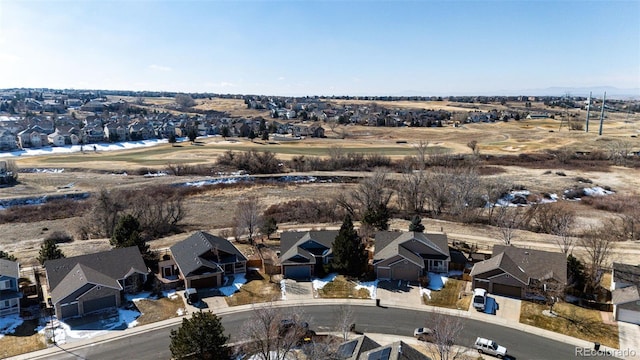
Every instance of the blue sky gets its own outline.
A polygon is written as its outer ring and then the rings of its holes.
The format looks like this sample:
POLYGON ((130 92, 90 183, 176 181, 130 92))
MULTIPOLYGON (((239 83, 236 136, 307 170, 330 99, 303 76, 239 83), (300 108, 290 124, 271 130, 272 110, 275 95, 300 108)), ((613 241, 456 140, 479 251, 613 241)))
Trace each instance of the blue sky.
POLYGON ((640 1, 340 1, 151 1, 35 1, 0 0, 0 88, 19 87, 150 90, 247 94, 294 95, 408 95, 504 94, 514 91, 552 87, 597 87, 640 88, 640 1))

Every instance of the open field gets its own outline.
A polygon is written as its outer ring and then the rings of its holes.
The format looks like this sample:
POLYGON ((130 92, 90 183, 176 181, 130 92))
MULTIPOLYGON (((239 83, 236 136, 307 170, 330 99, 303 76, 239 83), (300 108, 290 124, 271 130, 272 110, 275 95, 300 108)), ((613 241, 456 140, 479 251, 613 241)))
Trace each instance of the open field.
MULTIPOLYGON (((241 151, 252 149, 272 151, 283 161, 298 156, 328 156, 331 147, 340 146, 344 151, 384 154, 396 160, 415 154, 418 142, 428 142, 429 153, 472 153, 467 142, 477 140, 481 155, 516 155, 569 147, 575 150, 607 149, 608 144, 618 140, 629 142, 634 149, 640 150, 637 135, 640 131, 640 122, 631 117, 628 123, 626 114, 612 113, 607 120, 603 137, 596 132, 570 131, 565 127, 558 132, 560 121, 551 119, 469 124, 460 127, 426 128, 398 128, 351 126, 338 126, 335 133, 326 128, 327 138, 268 143, 237 138, 230 141, 217 137, 198 139, 198 145, 182 143, 175 147, 167 144, 146 148, 108 152, 63 154, 13 158, 20 168, 51 168, 64 169, 63 173, 20 173, 20 184, 11 188, 0 189, 0 198, 8 198, 52 194, 94 192, 101 189, 138 188, 161 183, 166 184, 202 180, 204 176, 183 176, 145 177, 133 174, 144 168, 154 171, 166 169, 167 164, 215 164, 219 156, 228 150, 241 151), (59 189, 72 182, 73 188, 59 189)), ((188 217, 185 222, 185 230, 203 229, 217 233, 220 229, 231 227, 237 200, 248 195, 259 196, 263 207, 295 199, 327 200, 355 184, 283 184, 261 185, 245 188, 213 189, 194 195, 186 202, 188 217)), ((488 176, 502 182, 519 184, 534 192, 558 193, 577 184, 579 178, 590 179, 594 185, 609 186, 618 193, 628 195, 640 194, 640 169, 611 166, 607 171, 567 167, 559 163, 548 167, 536 168, 516 165, 500 166, 501 172, 488 176)), ((0 249, 12 253, 24 264, 33 264, 42 239, 49 233, 62 230, 73 232, 79 219, 72 218, 29 223, 12 222, 0 225, 0 249)), ((485 226, 460 224, 431 219, 423 219, 428 231, 446 231, 451 239, 468 241, 488 247, 498 242, 499 235, 496 229, 485 226)), ((62 251, 68 256, 109 249, 107 239, 93 239, 61 244, 62 251)), ((551 250, 558 250, 554 236, 524 232, 517 232, 515 243, 551 250)), ((578 220, 583 226, 595 225, 614 215, 577 202, 578 220)), ((640 245, 628 242, 619 245, 614 260, 631 259, 638 255, 640 245)), ((183 234, 151 241, 152 248, 167 247, 187 236, 183 234)), ((296 227, 311 228, 337 227, 341 224, 279 224, 280 230, 296 227)), ((226 108, 235 111, 244 106, 242 100, 224 100, 226 108)), ((392 228, 406 229, 406 221, 392 222, 392 228)), ((458 105, 439 102, 430 102, 423 107, 458 105)), ((364 176, 368 174, 340 171, 336 175, 364 176)), ((413 103, 392 102, 389 106, 417 105, 413 103)), ((160 106, 170 102, 166 99, 154 99, 160 106)), ((585 111, 576 110, 581 118, 585 111)), ((225 99, 212 99, 221 102, 225 99)))

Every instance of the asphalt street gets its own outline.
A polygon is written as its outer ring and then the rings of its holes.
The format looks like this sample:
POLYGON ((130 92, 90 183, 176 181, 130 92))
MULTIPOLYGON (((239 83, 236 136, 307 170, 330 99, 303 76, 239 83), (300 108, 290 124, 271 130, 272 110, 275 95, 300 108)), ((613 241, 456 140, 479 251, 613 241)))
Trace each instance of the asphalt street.
MULTIPOLYGON (((501 326, 475 320, 464 318, 464 330, 457 342, 461 346, 471 347, 476 337, 480 336, 492 339, 506 347, 512 359, 527 360, 536 360, 540 359, 561 360, 576 358, 575 346, 501 326)), ((169 335, 171 328, 167 327, 132 336, 125 336, 113 340, 90 345, 60 354, 50 356, 42 359, 84 359, 93 360, 136 359, 143 360, 170 359, 169 344, 169 335)), ((426 320, 429 313, 412 310, 366 306, 352 306, 357 331, 365 333, 382 333, 403 336, 412 336, 416 327, 429 326, 426 320)), ((338 322, 336 315, 339 311, 337 305, 314 305, 304 307, 304 314, 311 328, 319 332, 334 331, 338 322)), ((231 342, 240 341, 233 336, 238 334, 245 321, 250 317, 251 311, 223 315, 222 320, 226 330, 231 336, 231 342)), ((611 357, 590 357, 596 359, 614 359, 611 357)), ((288 308, 281 308, 285 314, 288 308)))

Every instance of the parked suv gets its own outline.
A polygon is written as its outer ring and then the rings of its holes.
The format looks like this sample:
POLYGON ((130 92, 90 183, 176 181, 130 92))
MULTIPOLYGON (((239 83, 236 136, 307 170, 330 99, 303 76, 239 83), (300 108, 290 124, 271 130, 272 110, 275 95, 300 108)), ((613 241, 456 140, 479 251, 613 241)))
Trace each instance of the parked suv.
POLYGON ((480 354, 484 353, 502 358, 506 355, 507 351, 505 347, 498 345, 495 341, 484 338, 478 337, 475 342, 474 346, 480 354))
POLYGON ((486 300, 486 290, 481 288, 475 288, 473 294, 473 306, 476 310, 480 311, 484 311, 485 310, 486 300))

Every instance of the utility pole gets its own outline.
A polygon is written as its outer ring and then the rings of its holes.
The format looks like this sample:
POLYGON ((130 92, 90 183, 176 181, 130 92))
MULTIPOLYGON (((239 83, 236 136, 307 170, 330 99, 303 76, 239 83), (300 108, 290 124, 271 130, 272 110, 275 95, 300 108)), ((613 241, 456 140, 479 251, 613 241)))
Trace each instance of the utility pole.
POLYGON ((605 91, 603 96, 603 100, 601 108, 600 124, 599 129, 599 134, 601 137, 603 130, 604 113, 605 109, 606 91, 605 91))
POLYGON ((590 109, 592 92, 591 91, 588 99, 587 110, 587 112, 585 126, 585 132, 587 132, 588 134, 589 128, 589 123, 590 109))

